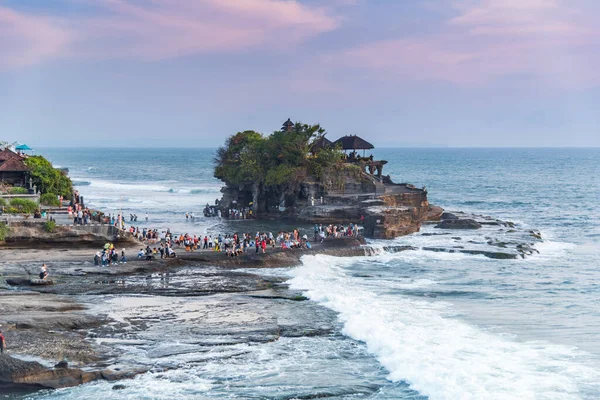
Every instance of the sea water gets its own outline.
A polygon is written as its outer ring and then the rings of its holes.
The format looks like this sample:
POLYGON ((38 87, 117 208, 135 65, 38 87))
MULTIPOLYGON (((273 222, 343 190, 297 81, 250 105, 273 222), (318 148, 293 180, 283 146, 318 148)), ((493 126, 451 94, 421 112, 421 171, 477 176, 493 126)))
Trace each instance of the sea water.
MULTIPOLYGON (((521 260, 496 260, 479 256, 418 251, 359 258, 305 256, 300 267, 272 272, 288 278, 291 288, 303 291, 312 302, 309 306, 330 311, 336 331, 330 336, 286 338, 256 346, 239 345, 237 357, 213 358, 161 374, 148 373, 127 383, 125 391, 110 391, 110 383, 100 382, 35 396, 53 398, 308 398, 322 395, 336 398, 473 399, 600 399, 600 197, 600 149, 380 149, 373 155, 390 161, 383 170, 397 182, 407 182, 428 188, 430 202, 451 211, 469 211, 515 222, 520 229, 540 229, 545 242, 535 246, 541 253, 521 260)), ((200 215, 204 206, 219 197, 221 184, 212 177, 212 149, 47 149, 41 152, 57 165, 67 168, 88 205, 113 213, 137 213, 140 226, 166 227, 199 235, 219 224, 200 215), (189 211, 200 217, 193 222, 184 220, 189 211)), ((415 235, 395 239, 394 243, 422 247, 448 245, 448 237, 415 235)), ((456 232, 465 240, 482 240, 482 232, 456 232)), ((424 233, 434 233, 436 228, 425 226, 424 233)))

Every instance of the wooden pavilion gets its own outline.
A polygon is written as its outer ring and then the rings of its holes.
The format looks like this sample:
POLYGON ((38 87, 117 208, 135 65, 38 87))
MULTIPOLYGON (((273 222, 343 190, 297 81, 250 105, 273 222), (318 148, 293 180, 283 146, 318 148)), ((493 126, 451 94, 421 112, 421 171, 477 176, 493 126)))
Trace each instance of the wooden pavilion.
POLYGON ((365 171, 371 175, 375 175, 381 179, 383 167, 388 162, 385 160, 374 160, 372 155, 369 157, 365 157, 365 150, 375 149, 373 145, 360 137, 356 135, 346 135, 335 141, 332 145, 334 147, 339 145, 344 151, 353 150, 346 159, 346 162, 358 164, 364 167, 365 171), (363 150, 363 157, 360 157, 356 152, 356 150, 363 150))
POLYGON ((24 162, 24 157, 14 152, 7 148, 6 148, 0 152, 0 182, 8 183, 12 185, 25 187, 26 185, 29 169, 24 162))

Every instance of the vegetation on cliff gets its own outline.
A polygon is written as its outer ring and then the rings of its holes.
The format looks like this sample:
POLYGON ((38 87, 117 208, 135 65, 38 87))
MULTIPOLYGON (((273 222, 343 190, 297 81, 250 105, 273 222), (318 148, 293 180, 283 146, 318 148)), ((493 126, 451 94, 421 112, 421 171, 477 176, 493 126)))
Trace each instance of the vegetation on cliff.
POLYGON ((44 223, 44 230, 49 233, 53 233, 56 229, 56 222, 52 220, 49 220, 44 223))
POLYGON ((31 214, 36 212, 39 208, 38 204, 34 201, 26 199, 16 198, 10 201, 10 205, 7 211, 10 213, 22 213, 31 214))
POLYGON ((54 168, 48 160, 41 156, 31 156, 24 160, 25 163, 30 170, 30 175, 33 183, 42 194, 51 194, 55 196, 59 195, 69 199, 72 195, 73 191, 73 186, 70 178, 58 170, 54 168))
POLYGON ((10 228, 5 224, 6 223, 0 222, 0 241, 4 241, 8 235, 10 228))
POLYGON ((24 194, 28 194, 29 192, 26 188, 20 187, 11 187, 7 190, 8 194, 15 195, 24 194))
POLYGON ((296 123, 290 131, 277 131, 268 136, 264 136, 260 133, 253 131, 247 131, 239 132, 226 140, 225 146, 218 148, 215 160, 215 177, 231 185, 262 185, 269 186, 296 183, 310 175, 320 178, 324 170, 342 162, 342 150, 322 148, 317 150, 310 156, 311 144, 321 136, 325 134, 325 130, 319 125, 311 125, 296 123))
POLYGON ((40 198, 40 202, 42 205, 51 206, 57 207, 61 205, 59 200, 57 196, 53 193, 43 193, 40 198))

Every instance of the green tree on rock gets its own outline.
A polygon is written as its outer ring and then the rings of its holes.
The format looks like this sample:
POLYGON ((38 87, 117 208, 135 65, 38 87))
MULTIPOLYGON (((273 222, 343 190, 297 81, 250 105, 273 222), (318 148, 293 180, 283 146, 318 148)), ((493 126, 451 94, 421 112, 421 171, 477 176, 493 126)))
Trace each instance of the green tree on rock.
POLYGON ((49 193, 56 195, 60 195, 69 198, 72 196, 73 190, 72 182, 68 177, 58 170, 54 168, 48 160, 41 156, 32 156, 25 159, 24 161, 30 171, 30 175, 33 182, 43 195, 49 193))
POLYGON ((215 164, 214 176, 231 186, 237 186, 242 190, 251 190, 255 209, 258 198, 265 197, 266 192, 280 196, 295 190, 300 182, 310 176, 317 180, 321 178, 323 171, 337 164, 341 164, 342 154, 340 149, 323 148, 311 153, 311 147, 314 142, 325 134, 325 130, 318 124, 312 125, 297 123, 289 129, 277 131, 267 137, 255 131, 247 131, 239 132, 227 139, 224 146, 218 149, 214 160, 215 164))

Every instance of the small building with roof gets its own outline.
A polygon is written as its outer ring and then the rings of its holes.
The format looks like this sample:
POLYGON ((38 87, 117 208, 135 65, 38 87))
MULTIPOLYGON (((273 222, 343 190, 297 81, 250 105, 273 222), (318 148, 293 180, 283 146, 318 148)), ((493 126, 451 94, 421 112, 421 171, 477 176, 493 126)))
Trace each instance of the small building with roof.
POLYGON ((373 145, 360 137, 356 135, 346 135, 333 142, 334 146, 340 145, 343 150, 351 150, 355 151, 358 150, 362 150, 373 149, 374 147, 373 145))
POLYGON ((29 169, 24 161, 25 157, 6 148, 0 152, 0 182, 1 182, 15 186, 20 186, 25 187, 29 173, 29 169))
POLYGON ((285 121, 282 127, 282 131, 285 132, 289 132, 293 130, 294 124, 291 120, 292 119, 288 118, 287 121, 285 121))
POLYGON ((346 135, 333 142, 331 147, 340 147, 343 151, 353 150, 350 154, 346 156, 345 162, 360 165, 365 171, 371 175, 376 175, 380 180, 382 177, 383 166, 388 162, 385 160, 374 160, 372 155, 366 157, 364 151, 374 149, 373 145, 367 141, 356 135, 346 135), (356 150, 363 150, 363 157, 360 157, 356 150))
POLYGON ((333 147, 333 145, 331 141, 325 137, 324 133, 318 137, 311 143, 310 148, 310 152, 314 154, 318 152, 319 150, 324 149, 328 149, 333 147))

